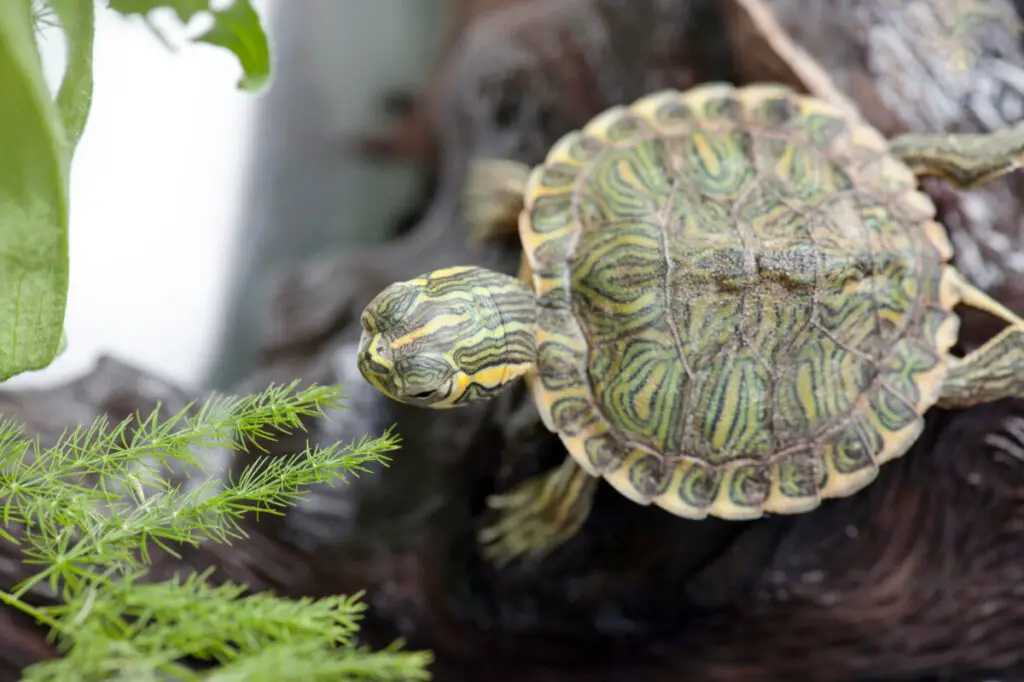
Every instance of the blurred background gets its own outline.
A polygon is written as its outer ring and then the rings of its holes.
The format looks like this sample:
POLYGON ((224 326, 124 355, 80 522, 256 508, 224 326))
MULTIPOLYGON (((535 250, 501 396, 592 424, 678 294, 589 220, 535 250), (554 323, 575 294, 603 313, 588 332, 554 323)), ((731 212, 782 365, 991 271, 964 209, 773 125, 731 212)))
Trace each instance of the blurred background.
MULTIPOLYGON (((284 0, 253 0, 273 43, 276 75, 270 88, 256 96, 235 89, 241 68, 228 50, 187 41, 202 31, 209 18, 200 16, 184 28, 170 11, 155 11, 150 18, 172 44, 166 46, 142 20, 126 18, 98 4, 95 46, 95 89, 91 115, 75 158, 72 173, 70 233, 71 278, 66 323, 68 350, 45 370, 21 375, 4 384, 4 389, 56 385, 87 372, 100 354, 109 354, 188 388, 224 387, 245 374, 253 359, 252 340, 267 286, 280 268, 336 244, 380 240, 416 194, 418 180, 410 167, 369 162, 352 151, 351 136, 382 128, 381 91, 419 85, 432 66, 452 0, 303 0, 301 13, 284 0)), ((42 41, 42 53, 50 82, 60 82, 64 45, 59 32, 48 31, 42 41)))
MULTIPOLYGON (((485 500, 564 460, 563 443, 544 428, 525 390, 464 410, 422 410, 392 402, 357 377, 354 326, 333 328, 334 304, 391 280, 396 262, 409 277, 425 258, 450 265, 466 243, 463 224, 435 243, 436 227, 456 226, 458 193, 471 155, 538 161, 557 137, 609 106, 657 89, 717 80, 776 80, 839 90, 888 136, 903 131, 984 130, 1019 121, 1024 104, 1023 0, 253 0, 273 43, 275 79, 258 97, 235 89, 241 69, 229 51, 187 41, 203 30, 202 18, 184 27, 167 11, 151 17, 174 47, 165 46, 147 25, 98 6, 93 109, 72 168, 68 348, 49 368, 5 383, 2 390, 60 385, 90 372, 99 355, 109 355, 139 371, 112 362, 71 387, 3 396, 6 410, 52 436, 99 413, 123 416, 159 401, 174 406, 211 389, 245 392, 294 378, 346 384, 354 406, 309 430, 318 443, 345 441, 397 424, 405 446, 385 475, 361 477, 344 486, 318 486, 285 516, 253 519, 246 543, 201 546, 184 560, 260 590, 300 597, 367 590, 369 644, 378 647, 401 635, 412 647, 436 651, 435 679, 447 682, 598 682, 692 680, 712 682, 937 682, 1023 681, 1024 401, 1006 401, 962 411, 932 410, 914 452, 885 466, 869 490, 806 514, 739 523, 680 519, 601 487, 589 523, 564 551, 541 562, 498 568, 483 559, 475 534, 495 517, 485 500), (424 95, 433 115, 429 134, 437 143, 434 159, 366 154, 355 142, 376 133, 380 152, 403 101, 395 91, 424 95), (437 181, 417 251, 390 244, 371 260, 388 270, 306 260, 385 239, 403 228, 429 191, 429 167, 437 181), (300 272, 272 321, 290 347, 259 363, 256 354, 277 275, 290 268, 300 272), (518 5, 488 20, 470 17, 501 5, 518 5), (450 88, 434 87, 439 63, 450 88)), ((923 182, 956 244, 959 269, 1013 309, 1024 313, 1024 172, 965 193, 938 182, 923 182)), ((30 650, 0 612, 0 674, 50 653, 42 645, 30 650)), ((992 334, 993 319, 964 316, 959 342, 971 350, 992 334)), ((59 81, 64 44, 50 31, 41 43, 51 83, 59 81)), ((473 252, 513 267, 521 251, 515 238, 505 248, 473 252)), ((298 440, 283 439, 271 454, 294 454, 298 440)))

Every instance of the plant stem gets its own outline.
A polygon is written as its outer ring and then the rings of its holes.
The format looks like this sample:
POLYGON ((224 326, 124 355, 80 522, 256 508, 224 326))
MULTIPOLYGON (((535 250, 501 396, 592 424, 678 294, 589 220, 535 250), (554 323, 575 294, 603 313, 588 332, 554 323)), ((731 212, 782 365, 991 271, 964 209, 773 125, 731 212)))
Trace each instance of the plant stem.
POLYGON ((0 601, 34 618, 41 623, 58 632, 62 632, 63 628, 62 624, 31 605, 5 591, 0 590, 0 601))

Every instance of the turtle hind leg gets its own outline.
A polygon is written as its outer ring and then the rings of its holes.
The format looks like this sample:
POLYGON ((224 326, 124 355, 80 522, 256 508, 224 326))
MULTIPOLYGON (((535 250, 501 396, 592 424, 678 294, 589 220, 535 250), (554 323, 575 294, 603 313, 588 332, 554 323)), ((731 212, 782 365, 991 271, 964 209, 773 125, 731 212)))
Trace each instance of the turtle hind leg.
POLYGON ((480 244, 506 236, 518 234, 518 216, 523 207, 525 186, 531 167, 514 161, 487 159, 478 159, 470 162, 463 194, 463 208, 464 218, 468 226, 470 242, 480 244))
POLYGON ((937 175, 966 190, 986 183, 1024 166, 1024 120, 1011 126, 987 133, 927 134, 905 134, 890 140, 889 151, 902 160, 918 175, 937 175))
POLYGON ((1024 320, 958 275, 957 283, 962 303, 988 312, 1005 321, 1010 325, 979 348, 962 358, 951 358, 950 370, 944 382, 938 406, 948 408, 959 408, 1006 398, 1024 398, 1024 320))
POLYGON ((559 467, 527 479, 509 492, 489 498, 487 505, 501 513, 498 521, 480 532, 479 537, 486 558, 498 566, 502 566, 520 557, 535 560, 543 557, 573 537, 583 525, 590 513, 599 480, 591 476, 570 457, 566 457, 559 467))

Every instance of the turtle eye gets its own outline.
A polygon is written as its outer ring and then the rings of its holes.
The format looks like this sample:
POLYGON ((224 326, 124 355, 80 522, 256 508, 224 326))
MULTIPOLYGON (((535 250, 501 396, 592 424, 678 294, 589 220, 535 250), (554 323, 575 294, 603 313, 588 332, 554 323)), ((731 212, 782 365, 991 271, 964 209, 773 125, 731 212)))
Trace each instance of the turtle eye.
POLYGON ((410 398, 411 397, 415 399, 425 399, 429 398, 434 395, 435 391, 431 390, 426 390, 415 393, 411 394, 410 398))

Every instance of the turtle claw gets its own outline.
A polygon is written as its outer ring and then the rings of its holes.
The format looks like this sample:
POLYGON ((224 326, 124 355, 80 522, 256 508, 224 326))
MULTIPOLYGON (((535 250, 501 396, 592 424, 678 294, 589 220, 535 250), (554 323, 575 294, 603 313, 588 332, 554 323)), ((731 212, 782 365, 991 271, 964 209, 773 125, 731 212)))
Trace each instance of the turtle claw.
POLYGON ((590 476, 568 456, 565 462, 557 468, 526 480, 507 493, 488 497, 488 506, 499 512, 499 520, 479 532, 478 536, 485 558, 500 568, 519 558, 535 561, 541 559, 573 537, 582 527, 589 515, 598 480, 590 476))

